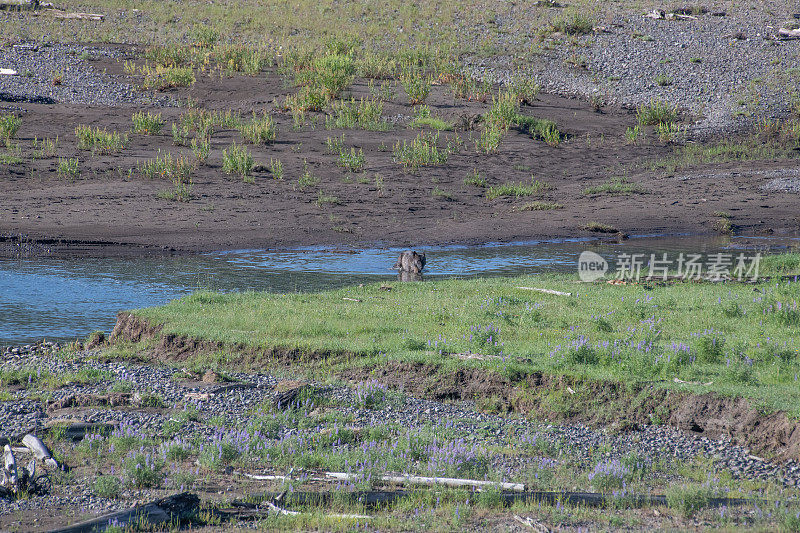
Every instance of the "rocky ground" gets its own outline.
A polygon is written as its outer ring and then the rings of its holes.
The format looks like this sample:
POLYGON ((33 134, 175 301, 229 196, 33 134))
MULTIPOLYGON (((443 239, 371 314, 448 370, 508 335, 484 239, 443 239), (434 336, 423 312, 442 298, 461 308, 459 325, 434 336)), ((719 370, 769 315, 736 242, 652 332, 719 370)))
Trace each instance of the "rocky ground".
MULTIPOLYGON (((228 435, 239 435, 291 378, 300 376, 241 373, 201 375, 181 367, 114 361, 104 362, 100 349, 55 354, 51 348, 30 347, 6 350, 0 373, 5 380, 16 370, 32 368, 42 375, 65 376, 95 371, 97 378, 84 384, 64 383, 46 393, 42 387, 11 386, 0 406, 0 426, 7 437, 26 430, 41 435, 73 471, 66 482, 63 473, 50 472, 54 482, 51 494, 13 501, 0 501, 0 527, 15 529, 19 517, 40 512, 63 517, 79 508, 83 517, 118 509, 168 493, 183 468, 196 474, 187 488, 214 502, 252 490, 246 479, 231 474, 232 470, 286 475, 287 470, 256 459, 241 460, 224 468, 224 489, 218 493, 220 472, 174 460, 164 481, 151 489, 123 488, 116 497, 98 496, 95 478, 116 470, 98 456, 92 461, 80 441, 59 440, 52 429, 65 421, 112 424, 110 439, 132 436, 145 442, 161 441, 175 443, 224 442, 228 435), (86 398, 97 398, 116 393, 118 405, 94 406, 86 398), (185 421, 166 439, 165 428, 179 419, 185 421), (194 414, 191 418, 180 418, 188 410, 194 414)), ((793 460, 779 465, 756 457, 725 439, 717 440, 694 436, 661 425, 627 429, 595 429, 578 425, 560 425, 513 416, 504 416, 477 411, 473 402, 436 402, 393 392, 379 405, 364 404, 364 384, 307 383, 316 390, 316 396, 327 416, 334 415, 356 434, 387 427, 413 435, 433 427, 453 446, 479 450, 490 460, 489 472, 505 481, 522 482, 541 490, 592 490, 581 477, 601 463, 634 457, 646 467, 646 483, 649 488, 682 480, 679 465, 712 460, 714 484, 722 478, 755 486, 783 486, 786 499, 800 486, 800 464, 793 460), (556 476, 538 486, 539 474, 569 468, 567 480, 556 476)), ((289 425, 278 428, 275 441, 312 437, 337 426, 320 422, 303 429, 289 425)), ((311 476, 314 470, 296 469, 295 477, 311 476)), ((715 487, 721 497, 732 489, 715 487)), ((90 431, 84 441, 101 438, 90 431)), ((446 454, 457 458, 456 447, 446 454)))

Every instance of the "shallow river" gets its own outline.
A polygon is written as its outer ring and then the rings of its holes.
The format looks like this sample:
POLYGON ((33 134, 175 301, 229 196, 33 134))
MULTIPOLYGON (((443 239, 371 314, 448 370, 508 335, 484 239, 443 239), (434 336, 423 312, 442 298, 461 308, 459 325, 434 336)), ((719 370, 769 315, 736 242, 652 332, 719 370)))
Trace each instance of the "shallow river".
MULTIPOLYGON (((314 291, 357 283, 396 279, 396 274, 391 269, 400 248, 341 250, 307 248, 288 251, 249 250, 188 256, 171 256, 132 258, 99 258, 0 260, 0 345, 22 344, 44 339, 61 341, 82 338, 96 330, 111 331, 117 311, 158 305, 200 289, 227 291, 264 290, 279 292, 314 291)), ((598 245, 595 241, 576 240, 514 244, 492 244, 476 247, 459 246, 416 248, 427 253, 426 279, 449 277, 502 276, 548 272, 577 272, 577 258, 583 250, 593 250, 613 264, 617 254, 668 252, 671 258, 679 252, 707 254, 722 251, 738 253, 742 240, 725 238, 670 237, 630 238, 623 244, 598 245)), ((749 239, 748 243, 790 245, 791 241, 749 239)))

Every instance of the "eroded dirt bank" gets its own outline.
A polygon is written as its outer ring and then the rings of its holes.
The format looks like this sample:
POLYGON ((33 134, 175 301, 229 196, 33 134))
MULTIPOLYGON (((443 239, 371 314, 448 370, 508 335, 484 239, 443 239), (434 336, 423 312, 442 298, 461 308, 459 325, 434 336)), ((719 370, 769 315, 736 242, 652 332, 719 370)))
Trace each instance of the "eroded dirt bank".
MULTIPOLYGON (((748 399, 723 397, 713 393, 700 395, 664 389, 653 383, 626 384, 578 379, 565 376, 551 376, 539 373, 510 377, 477 368, 465 368, 447 372, 437 365, 391 361, 381 367, 357 367, 341 371, 339 377, 350 381, 376 380, 390 387, 427 398, 439 400, 472 400, 490 410, 519 412, 555 421, 584 423, 591 426, 608 425, 620 431, 647 424, 665 424, 699 436, 714 438, 728 436, 735 442, 750 449, 751 453, 781 461, 800 458, 800 423, 789 419, 783 411, 764 415, 748 399)), ((110 341, 150 341, 153 346, 151 357, 165 361, 186 360, 195 356, 225 349, 241 353, 240 365, 256 369, 266 361, 287 365, 329 357, 336 358, 343 355, 302 354, 295 350, 271 350, 267 352, 241 347, 226 347, 218 343, 161 333, 161 329, 129 313, 120 313, 110 341)))

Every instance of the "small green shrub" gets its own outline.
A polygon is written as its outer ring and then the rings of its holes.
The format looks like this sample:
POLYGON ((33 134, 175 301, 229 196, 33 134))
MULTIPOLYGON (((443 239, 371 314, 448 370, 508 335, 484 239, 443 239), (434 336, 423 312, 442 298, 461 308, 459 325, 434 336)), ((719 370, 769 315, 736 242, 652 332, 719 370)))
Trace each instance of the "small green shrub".
POLYGON ((628 143, 635 145, 641 137, 642 137, 646 134, 639 124, 635 125, 635 126, 627 128, 625 134, 625 138, 628 143))
POLYGON ((417 107, 415 117, 410 124, 412 128, 421 128, 424 126, 440 131, 453 129, 453 125, 439 118, 433 117, 428 106, 422 105, 417 107))
POLYGON ((57 177, 60 178, 69 180, 70 182, 74 181, 80 177, 79 162, 77 158, 59 158, 57 166, 57 177))
POLYGON ((75 130, 76 137, 78 138, 78 148, 82 150, 90 150, 95 154, 100 154, 118 152, 122 150, 127 142, 128 138, 119 134, 118 132, 108 132, 107 130, 83 125, 78 125, 75 130))
POLYGON ((251 175, 254 165, 254 161, 252 156, 246 147, 234 143, 227 149, 223 150, 223 171, 229 174, 239 174, 243 179, 251 175))
POLYGON ((553 19, 550 24, 550 31, 563 33, 569 35, 580 35, 592 33, 595 23, 591 18, 578 12, 573 9, 569 9, 553 19))
POLYGON ((561 143, 563 136, 559 130, 555 122, 545 119, 539 119, 535 117, 518 114, 514 120, 514 124, 522 131, 530 135, 534 138, 545 142, 550 146, 557 146, 561 143))
POLYGON ((152 114, 148 112, 139 111, 141 112, 134 113, 132 117, 133 125, 133 132, 137 134, 146 135, 154 135, 159 134, 165 124, 163 119, 161 113, 152 114))
POLYGON ((619 231, 617 228, 611 225, 601 223, 592 221, 584 225, 582 228, 583 230, 602 233, 618 233, 619 231))
POLYGON ((92 486, 93 492, 96 496, 103 498, 116 498, 120 495, 122 487, 122 482, 118 477, 111 475, 98 475, 92 486))
POLYGON ((338 205, 341 203, 338 197, 330 195, 325 195, 322 190, 318 190, 318 197, 315 203, 318 207, 322 207, 326 205, 338 205))
POLYGON ((420 69, 409 69, 402 72, 400 78, 400 83, 407 95, 410 103, 415 106, 422 103, 426 100, 430 93, 432 81, 429 76, 425 75, 420 69))
POLYGON ((326 128, 330 129, 335 128, 352 129, 359 128, 372 131, 385 131, 390 129, 390 124, 382 118, 383 107, 383 103, 379 100, 375 98, 361 98, 358 100, 352 97, 349 101, 345 100, 332 102, 332 113, 326 117, 326 128))
POLYGON ((249 48, 243 45, 218 45, 214 47, 213 56, 216 60, 219 66, 229 73, 238 72, 253 76, 259 74, 264 67, 268 65, 268 59, 265 53, 260 50, 249 48))
POLYGON ((239 457, 240 453, 232 443, 220 441, 204 445, 198 457, 200 465, 211 471, 219 470, 226 466, 239 457))
POLYGON ((284 173, 283 166, 282 162, 278 159, 270 159, 270 172, 274 179, 279 180, 283 180, 284 173))
POLYGON ((21 125, 21 119, 12 114, 2 114, 0 117, 0 139, 3 139, 7 143, 16 135, 21 125))
POLYGON ((638 124, 642 126, 649 125, 656 125, 660 123, 673 123, 677 121, 678 117, 678 111, 676 106, 660 100, 655 100, 647 104, 642 104, 637 107, 637 118, 638 124))
POLYGON ((600 185, 588 187, 583 191, 585 195, 604 194, 617 195, 637 193, 643 192, 637 184, 628 182, 628 181, 622 178, 615 178, 600 185))
POLYGON ((673 85, 673 79, 669 75, 663 74, 659 74, 655 79, 655 83, 659 86, 664 87, 673 85))
POLYGON ((268 114, 264 113, 262 117, 258 117, 254 114, 252 119, 248 124, 239 124, 238 129, 242 136, 252 144, 266 144, 275 141, 277 134, 277 126, 274 120, 268 114))
POLYGON ((426 135, 424 132, 417 135, 415 139, 410 142, 404 141, 395 144, 393 152, 394 160, 404 167, 414 170, 421 166, 425 166, 445 163, 449 156, 449 151, 440 149, 437 145, 439 138, 439 133, 426 135))
POLYGON ((344 150, 339 153, 339 165, 351 172, 360 172, 364 170, 365 158, 362 149, 355 150, 355 148, 350 148, 349 152, 344 150))

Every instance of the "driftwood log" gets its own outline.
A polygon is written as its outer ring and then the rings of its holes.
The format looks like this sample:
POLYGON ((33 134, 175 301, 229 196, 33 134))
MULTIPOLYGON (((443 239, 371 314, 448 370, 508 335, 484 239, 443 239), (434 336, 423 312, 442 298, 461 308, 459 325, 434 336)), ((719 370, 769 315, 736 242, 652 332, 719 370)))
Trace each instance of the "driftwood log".
POLYGON ((108 514, 63 528, 53 530, 49 533, 86 533, 98 531, 103 531, 112 524, 118 527, 123 527, 128 524, 139 523, 143 522, 152 526, 183 519, 189 517, 195 513, 200 503, 198 496, 192 493, 185 492, 156 500, 147 504, 135 507, 131 509, 108 514))

